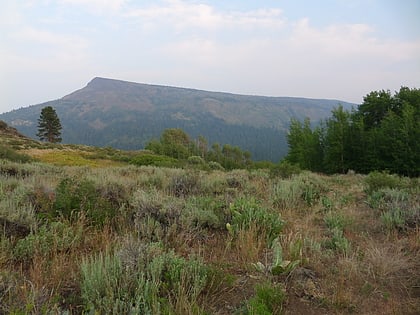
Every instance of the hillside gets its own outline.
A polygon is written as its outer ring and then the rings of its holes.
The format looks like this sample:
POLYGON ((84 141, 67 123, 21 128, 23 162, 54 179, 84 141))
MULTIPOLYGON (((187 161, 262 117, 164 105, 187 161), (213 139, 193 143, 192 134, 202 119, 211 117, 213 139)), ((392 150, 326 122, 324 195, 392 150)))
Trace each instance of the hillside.
POLYGON ((212 143, 237 145, 251 152, 254 160, 266 159, 276 161, 287 152, 286 134, 291 116, 300 120, 308 116, 315 123, 329 116, 331 109, 339 103, 348 108, 355 104, 334 100, 276 97, 251 96, 154 85, 142 84, 102 78, 94 78, 87 86, 59 99, 1 114, 0 118, 26 135, 35 138, 37 122, 41 109, 46 106, 54 106, 63 126, 62 135, 64 143, 73 143, 100 146, 109 146, 121 149, 141 149, 150 139, 157 138, 165 128, 181 128, 194 138, 202 135, 212 143))
POLYGON ((272 177, 266 170, 253 171, 237 170, 229 172, 130 166, 104 167, 75 166, 65 167, 43 163, 17 163, 0 159, 0 249, 0 314, 106 314, 112 309, 114 314, 213 314, 218 315, 241 314, 372 314, 420 314, 420 276, 419 181, 386 174, 374 173, 367 176, 355 174, 328 176, 306 172, 295 174, 289 178, 272 177))

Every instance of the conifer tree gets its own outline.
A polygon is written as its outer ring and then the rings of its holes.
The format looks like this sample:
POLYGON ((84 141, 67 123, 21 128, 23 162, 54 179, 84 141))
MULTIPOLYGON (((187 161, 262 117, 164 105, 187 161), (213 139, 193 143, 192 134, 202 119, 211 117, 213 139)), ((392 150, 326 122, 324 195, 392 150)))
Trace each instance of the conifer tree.
POLYGON ((61 137, 61 131, 62 127, 59 119, 54 108, 50 106, 46 106, 41 111, 40 117, 38 120, 38 131, 37 135, 41 141, 45 141, 55 143, 61 142, 62 138, 61 137))

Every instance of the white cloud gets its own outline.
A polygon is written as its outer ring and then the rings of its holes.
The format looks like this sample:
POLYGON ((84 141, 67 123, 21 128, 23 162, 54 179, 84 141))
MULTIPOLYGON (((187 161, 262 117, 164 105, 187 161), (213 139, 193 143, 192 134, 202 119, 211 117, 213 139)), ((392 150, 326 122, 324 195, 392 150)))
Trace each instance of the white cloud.
POLYGON ((156 5, 145 8, 133 9, 126 12, 126 17, 137 18, 139 22, 157 28, 163 25, 170 25, 177 30, 199 29, 213 31, 240 27, 248 29, 257 28, 267 28, 276 29, 280 28, 284 25, 284 21, 281 9, 263 9, 252 11, 246 11, 242 12, 238 11, 227 12, 219 11, 207 4, 193 3, 177 0, 169 0, 160 5, 156 5))
POLYGON ((97 14, 101 14, 105 12, 112 13, 116 13, 123 7, 127 0, 60 0, 61 3, 65 5, 73 5, 85 8, 93 13, 97 14))

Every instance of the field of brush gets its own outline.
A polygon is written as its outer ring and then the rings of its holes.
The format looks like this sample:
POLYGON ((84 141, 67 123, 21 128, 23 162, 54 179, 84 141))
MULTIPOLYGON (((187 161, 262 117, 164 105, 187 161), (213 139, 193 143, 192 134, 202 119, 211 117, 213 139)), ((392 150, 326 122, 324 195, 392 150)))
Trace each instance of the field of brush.
POLYGON ((420 314, 420 179, 410 179, 382 173, 325 176, 308 172, 302 172, 284 178, 265 170, 206 171, 188 168, 137 167, 118 161, 74 150, 37 150, 33 148, 26 153, 38 158, 38 162, 18 163, 0 159, 0 314, 313 314, 420 314))

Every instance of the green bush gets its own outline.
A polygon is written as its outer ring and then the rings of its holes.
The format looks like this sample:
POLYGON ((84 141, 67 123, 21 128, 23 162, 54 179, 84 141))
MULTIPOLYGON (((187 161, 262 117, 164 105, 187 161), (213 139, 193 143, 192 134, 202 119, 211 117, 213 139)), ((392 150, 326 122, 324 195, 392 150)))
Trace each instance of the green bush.
POLYGON ((33 161, 33 159, 29 156, 25 154, 19 153, 12 149, 6 146, 2 145, 0 145, 0 159, 4 159, 16 162, 25 163, 33 161))
POLYGON ((54 204, 55 216, 62 216, 67 219, 75 219, 80 212, 84 212, 89 220, 95 225, 101 226, 106 222, 114 218, 116 214, 116 209, 111 202, 101 196, 100 191, 98 191, 94 182, 86 179, 77 180, 72 178, 64 178, 59 184, 56 190, 56 198, 54 204))
POLYGON ((146 166, 167 167, 176 167, 180 166, 180 164, 179 160, 167 156, 151 154, 142 154, 135 157, 130 160, 130 163, 139 166, 146 166))
POLYGON ((181 214, 181 220, 183 225, 187 228, 192 228, 196 227, 216 229, 223 229, 227 221, 228 214, 226 210, 226 204, 222 200, 211 197, 192 197, 187 200, 185 208, 181 214))
POLYGON ((200 190, 200 185, 198 173, 194 172, 184 172, 186 173, 177 174, 173 176, 169 185, 169 190, 174 196, 179 197, 183 197, 198 193, 200 190))
POLYGON ((255 293, 254 297, 247 301, 246 308, 244 314, 255 315, 271 315, 282 314, 283 303, 284 304, 286 300, 286 296, 284 290, 281 286, 277 284, 273 284, 266 282, 256 286, 255 293))
POLYGON ((389 232, 394 230, 403 231, 420 226, 420 209, 418 206, 420 198, 418 192, 418 188, 387 188, 380 188, 370 193, 367 198, 367 202, 371 208, 379 210, 381 211, 380 217, 385 229, 389 232))
POLYGON ((224 167, 219 163, 214 161, 210 161, 209 160, 208 165, 211 170, 216 170, 223 171, 224 169, 224 167))
POLYGON ((267 240, 270 244, 278 235, 282 230, 284 223, 279 214, 271 211, 263 207, 253 198, 240 198, 230 205, 230 209, 232 218, 229 228, 235 233, 241 229, 244 230, 250 229, 252 226, 256 226, 261 234, 265 234, 267 236, 267 240))
POLYGON ((292 177, 293 175, 298 174, 301 172, 301 171, 298 165, 296 165, 284 160, 278 164, 277 164, 270 168, 270 177, 274 178, 275 177, 279 177, 283 179, 287 179, 292 177))
POLYGON ((81 293, 85 306, 85 310, 92 313, 134 314, 173 314, 175 310, 190 314, 190 310, 199 308, 197 302, 199 296, 207 284, 207 275, 208 271, 201 261, 194 259, 187 260, 176 255, 172 252, 165 252, 161 246, 152 243, 142 244, 135 241, 129 241, 119 252, 100 254, 84 260, 81 266, 81 293))
POLYGON ((369 173, 369 174, 365 179, 365 186, 366 184, 365 191, 369 194, 370 194, 383 188, 394 188, 401 187, 401 179, 396 175, 389 174, 385 172, 374 171, 374 172, 369 173))
POLYGON ((350 241, 346 238, 342 229, 338 228, 333 228, 330 232, 330 238, 328 239, 324 242, 324 246, 328 249, 329 249, 347 254, 349 252, 350 248, 350 241))
POLYGON ((82 230, 80 229, 75 230, 74 228, 62 222, 51 222, 50 224, 41 226, 37 232, 33 232, 23 239, 18 240, 13 250, 13 256, 16 261, 25 262, 29 262, 33 257, 35 253, 39 254, 46 257, 55 252, 64 252, 79 244, 82 239, 82 230))

